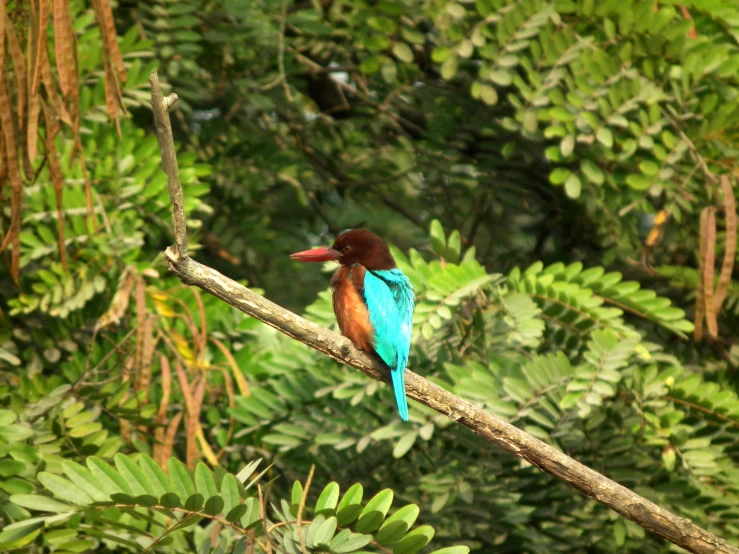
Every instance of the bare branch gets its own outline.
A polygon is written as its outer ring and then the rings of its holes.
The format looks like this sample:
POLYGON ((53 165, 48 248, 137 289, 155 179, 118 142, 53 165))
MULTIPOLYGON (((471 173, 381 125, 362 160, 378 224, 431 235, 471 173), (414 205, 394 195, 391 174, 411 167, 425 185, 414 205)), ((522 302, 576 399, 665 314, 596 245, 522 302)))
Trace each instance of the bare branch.
POLYGON ((175 249, 174 253, 167 252, 168 256, 172 254, 178 258, 187 258, 187 234, 184 210, 184 201, 182 187, 179 178, 179 173, 170 119, 168 115, 168 108, 174 105, 178 97, 174 93, 164 99, 156 70, 153 70, 150 77, 150 84, 152 96, 152 107, 162 158, 163 169, 168 178, 168 187, 173 209, 173 227, 175 238, 175 249))
MULTIPOLYGON (((702 554, 715 553, 739 554, 739 549, 694 524, 688 519, 677 516, 580 463, 496 416, 481 409, 411 371, 406 372, 406 392, 409 397, 445 415, 470 429, 484 439, 497 445, 561 480, 628 519, 691 552, 702 554)), ((389 375, 379 360, 368 354, 355 348, 348 339, 315 324, 279 306, 208 267, 169 247, 165 253, 170 270, 186 284, 196 286, 249 315, 275 328, 281 332, 343 363, 360 370, 374 379, 389 383, 389 375)), ((156 124, 162 151, 174 154, 174 145, 164 102, 154 73, 151 80, 154 111, 168 121, 156 124)), ((173 205, 174 230, 185 229, 184 213, 182 209, 182 191, 172 191, 173 181, 170 177, 170 193, 173 199, 178 198, 180 203, 173 205)))

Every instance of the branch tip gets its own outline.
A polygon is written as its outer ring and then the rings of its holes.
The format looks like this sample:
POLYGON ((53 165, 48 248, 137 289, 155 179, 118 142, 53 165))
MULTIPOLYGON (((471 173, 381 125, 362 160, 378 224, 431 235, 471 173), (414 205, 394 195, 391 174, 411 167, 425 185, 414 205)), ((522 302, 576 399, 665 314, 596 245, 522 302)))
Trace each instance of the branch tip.
POLYGON ((172 217, 175 245, 175 252, 171 257, 168 255, 169 262, 176 263, 187 256, 187 234, 184 207, 184 200, 182 188, 179 177, 179 172, 171 124, 168 112, 168 108, 174 105, 178 98, 177 94, 172 93, 165 98, 162 92, 157 71, 153 70, 150 76, 151 102, 162 159, 162 167, 168 179, 168 186, 170 198, 172 205, 172 217))
POLYGON ((171 108, 177 101, 179 96, 175 93, 171 93, 171 94, 164 98, 164 104, 167 109, 171 108))
POLYGON ((181 258, 179 254, 176 249, 170 246, 166 248, 165 252, 165 256, 168 262, 175 265, 179 262, 181 258))

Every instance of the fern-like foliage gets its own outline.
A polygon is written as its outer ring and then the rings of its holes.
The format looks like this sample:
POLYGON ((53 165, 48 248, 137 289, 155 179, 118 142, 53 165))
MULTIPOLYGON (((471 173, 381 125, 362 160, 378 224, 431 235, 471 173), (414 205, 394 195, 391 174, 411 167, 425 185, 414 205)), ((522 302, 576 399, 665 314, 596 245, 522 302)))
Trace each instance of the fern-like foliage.
POLYGON ((391 249, 399 268, 403 270, 413 283, 416 295, 416 306, 414 314, 414 331, 413 343, 422 346, 425 354, 432 356, 452 337, 456 334, 453 324, 454 317, 465 311, 464 300, 472 301, 491 283, 498 281, 501 276, 496 274, 488 274, 475 257, 475 250, 471 249, 461 256, 461 245, 458 232, 451 234, 448 240, 437 221, 432 226, 432 237, 431 246, 440 258, 427 261, 416 249, 411 249, 407 256, 395 248, 391 249))
POLYGON ((658 297, 654 291, 642 289, 637 281, 622 281, 622 275, 617 272, 606 273, 602 267, 595 267, 584 270, 582 264, 578 262, 568 265, 557 263, 546 268, 539 262, 522 272, 517 267, 509 274, 508 283, 511 288, 531 295, 537 302, 549 320, 554 321, 576 334, 589 333, 596 329, 611 328, 625 333, 628 328, 623 316, 628 313, 668 329, 682 336, 693 329, 692 323, 685 319, 685 311, 673 305, 668 298, 658 297))
MULTIPOLYGON (((202 37, 196 30, 203 22, 202 15, 196 2, 184 1, 174 5, 161 1, 154 1, 139 5, 142 12, 139 22, 153 38, 160 53, 161 58, 167 61, 165 70, 168 75, 175 78, 182 72, 188 72, 198 69, 194 59, 203 52, 202 37)), ((182 90, 187 100, 200 98, 199 92, 182 90)))
POLYGON ((569 394, 562 399, 560 405, 564 410, 574 406, 578 406, 578 416, 582 418, 587 417, 595 406, 601 406, 605 398, 613 397, 616 392, 615 386, 621 379, 623 374, 620 370, 627 365, 639 341, 638 335, 632 335, 621 340, 613 331, 596 331, 588 345, 588 349, 583 355, 584 362, 575 368, 574 378, 567 388, 569 394))
MULTIPOLYGON (((700 282, 700 275, 699 270, 690 267, 680 266, 659 266, 654 269, 658 275, 668 280, 672 286, 691 291, 697 290, 700 282)), ((728 285, 725 301, 722 305, 722 310, 735 315, 739 315, 739 283, 735 280, 731 280, 728 285)), ((718 274, 715 278, 714 288, 718 285, 718 274)))
MULTIPOLYGON (((362 551, 385 552, 387 547, 400 554, 413 554, 424 548, 434 536, 434 529, 427 525, 413 527, 421 511, 414 503, 400 508, 390 515, 394 492, 385 488, 363 504, 364 490, 359 483, 349 488, 340 500, 340 486, 334 482, 325 487, 315 502, 306 503, 307 492, 296 480, 290 499, 273 499, 268 508, 260 480, 271 466, 257 473, 261 460, 250 463, 235 475, 219 469, 213 472, 200 462, 193 472, 175 458, 169 458, 165 470, 146 454, 130 457, 116 453, 113 466, 96 456, 88 457, 85 465, 65 460, 58 469, 51 467, 36 476, 44 491, 12 494, 8 501, 31 516, 6 526, 0 535, 0 548, 17 548, 28 544, 38 536, 54 536, 54 529, 74 518, 81 522, 66 533, 61 548, 82 545, 91 550, 101 543, 126 551, 141 552, 167 551, 171 545, 196 545, 199 552, 268 552, 276 550, 297 554, 304 551, 340 554, 362 551)), ((470 548, 459 546, 435 551, 446 554, 467 554, 470 548)))

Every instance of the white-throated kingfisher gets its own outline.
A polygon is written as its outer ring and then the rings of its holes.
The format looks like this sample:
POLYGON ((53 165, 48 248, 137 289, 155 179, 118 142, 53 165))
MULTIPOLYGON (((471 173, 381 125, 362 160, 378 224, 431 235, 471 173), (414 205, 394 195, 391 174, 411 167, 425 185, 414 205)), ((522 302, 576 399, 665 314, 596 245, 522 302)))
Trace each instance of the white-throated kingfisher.
POLYGON ((389 368, 396 401, 401 419, 408 422, 408 409, 405 391, 405 374, 410 347, 415 297, 411 282, 397 266, 386 243, 373 232, 363 229, 353 229, 338 236, 331 247, 323 247, 291 254, 291 259, 308 262, 336 261, 342 265, 333 275, 331 281, 333 308, 341 331, 358 349, 376 353, 389 368))

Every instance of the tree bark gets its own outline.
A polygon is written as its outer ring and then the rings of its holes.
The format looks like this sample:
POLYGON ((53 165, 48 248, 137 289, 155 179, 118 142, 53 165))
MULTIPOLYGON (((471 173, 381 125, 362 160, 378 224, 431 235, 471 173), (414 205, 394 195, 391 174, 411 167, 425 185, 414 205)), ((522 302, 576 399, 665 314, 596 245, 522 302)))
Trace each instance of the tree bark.
MULTIPOLYGON (((673 514, 494 415, 490 414, 407 369, 406 376, 406 392, 409 397, 443 414, 471 430, 482 438, 499 446, 557 478, 644 528, 691 552, 703 554, 714 553, 739 554, 739 548, 694 524, 691 520, 673 514)), ((171 104, 162 95, 156 71, 151 74, 152 103, 163 160, 164 171, 168 176, 173 205, 173 224, 176 244, 165 251, 169 269, 185 284, 196 286, 249 315, 275 328, 286 335, 363 372, 371 378, 389 383, 389 376, 382 363, 371 355, 355 348, 348 339, 319 326, 281 307, 214 270, 188 257, 186 249, 186 229, 173 140, 167 110, 171 104)))

